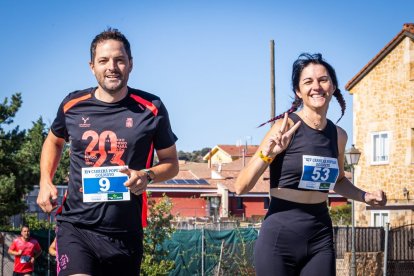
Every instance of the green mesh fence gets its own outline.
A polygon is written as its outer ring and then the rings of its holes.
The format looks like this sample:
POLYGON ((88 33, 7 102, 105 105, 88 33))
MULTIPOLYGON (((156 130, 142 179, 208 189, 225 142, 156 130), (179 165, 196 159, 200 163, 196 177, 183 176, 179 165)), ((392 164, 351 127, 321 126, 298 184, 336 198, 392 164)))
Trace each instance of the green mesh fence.
POLYGON ((257 230, 249 228, 220 231, 210 230, 181 230, 174 233, 171 241, 164 242, 164 248, 168 250, 170 259, 175 261, 175 269, 168 275, 254 275, 253 260, 253 247, 258 235, 257 230))
MULTIPOLYGON (((168 258, 175 261, 175 269, 168 274, 181 276, 190 275, 254 275, 253 264, 253 248, 254 242, 257 238, 257 230, 250 228, 239 229, 219 231, 213 230, 179 230, 174 233, 171 240, 167 241, 163 244, 164 248, 168 250, 169 254, 168 258)), ((43 251, 41 256, 36 259, 34 276, 56 275, 56 262, 54 257, 49 256, 48 252, 49 242, 53 241, 55 235, 54 231, 43 230, 39 231, 32 230, 30 235, 39 242, 43 251)), ((7 254, 7 250, 12 240, 21 234, 18 232, 3 232, 6 237, 6 244, 3 246, 4 250, 0 249, 2 257, 2 268, 0 271, 0 276, 8 276, 12 274, 13 268, 13 257, 7 254)))

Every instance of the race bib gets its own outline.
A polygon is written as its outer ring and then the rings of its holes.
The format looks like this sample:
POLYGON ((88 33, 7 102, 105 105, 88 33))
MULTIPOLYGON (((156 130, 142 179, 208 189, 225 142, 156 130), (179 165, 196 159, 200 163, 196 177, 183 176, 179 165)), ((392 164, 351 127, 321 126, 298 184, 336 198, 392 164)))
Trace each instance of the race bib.
POLYGON ((82 176, 83 198, 83 202, 96 202, 119 201, 126 201, 130 200, 130 191, 123 185, 128 179, 127 175, 119 172, 120 168, 125 168, 125 166, 113 166, 109 167, 94 167, 82 168, 82 176))
POLYGON ((302 175, 298 187, 303 189, 316 190, 321 190, 325 191, 333 189, 337 180, 339 173, 338 160, 335 158, 315 156, 305 155, 303 157, 303 162, 302 175))
POLYGON ((29 263, 31 259, 31 258, 30 256, 22 255, 20 258, 20 263, 24 264, 25 263, 29 263))

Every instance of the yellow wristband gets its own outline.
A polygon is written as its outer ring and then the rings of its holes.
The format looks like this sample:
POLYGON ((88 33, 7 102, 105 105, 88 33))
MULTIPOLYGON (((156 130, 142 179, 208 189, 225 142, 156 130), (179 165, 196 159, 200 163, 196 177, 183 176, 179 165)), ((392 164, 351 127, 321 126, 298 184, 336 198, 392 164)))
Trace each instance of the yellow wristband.
POLYGON ((266 163, 270 164, 273 160, 273 158, 263 155, 262 151, 259 152, 259 157, 266 163))

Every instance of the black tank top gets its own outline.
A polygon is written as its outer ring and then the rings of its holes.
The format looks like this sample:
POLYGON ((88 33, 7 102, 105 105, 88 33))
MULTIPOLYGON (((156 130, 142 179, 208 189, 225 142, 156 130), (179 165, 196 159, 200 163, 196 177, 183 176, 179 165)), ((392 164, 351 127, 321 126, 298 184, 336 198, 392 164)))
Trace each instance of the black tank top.
POLYGON ((270 166, 270 187, 275 188, 280 187, 301 190, 315 190, 328 193, 330 184, 336 182, 339 173, 337 157, 338 157, 337 130, 335 124, 327 119, 327 124, 324 130, 316 130, 308 126, 295 112, 288 116, 295 123, 301 120, 301 124, 295 133, 289 145, 286 150, 277 156, 270 166))

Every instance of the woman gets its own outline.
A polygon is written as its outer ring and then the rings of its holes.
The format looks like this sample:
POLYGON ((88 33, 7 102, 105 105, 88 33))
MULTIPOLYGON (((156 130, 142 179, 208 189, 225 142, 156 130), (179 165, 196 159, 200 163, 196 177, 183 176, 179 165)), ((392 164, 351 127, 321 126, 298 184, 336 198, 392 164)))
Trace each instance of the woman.
POLYGON ((385 205, 386 197, 383 191, 365 192, 354 186, 344 175, 344 153, 348 135, 344 130, 327 119, 327 111, 333 95, 340 104, 343 116, 345 109, 345 102, 339 89, 336 74, 332 66, 323 59, 321 54, 304 54, 300 55, 293 65, 292 78, 292 85, 295 98, 290 109, 283 115, 278 116, 268 121, 276 121, 261 143, 257 151, 248 164, 240 173, 235 185, 237 194, 246 193, 252 189, 266 168, 270 165, 270 188, 271 202, 255 246, 255 266, 257 275, 335 275, 335 254, 333 246, 333 237, 332 224, 326 202, 330 188, 347 198, 373 205, 385 205))

